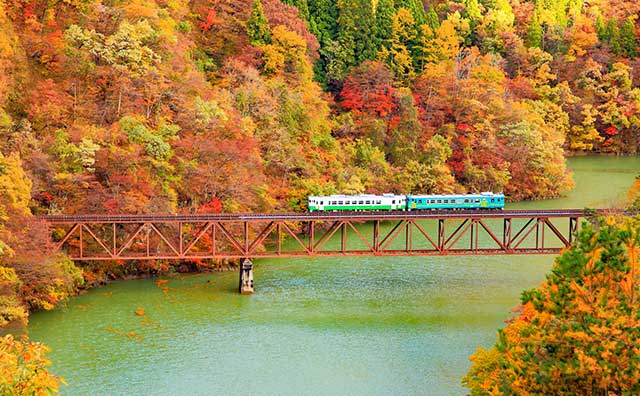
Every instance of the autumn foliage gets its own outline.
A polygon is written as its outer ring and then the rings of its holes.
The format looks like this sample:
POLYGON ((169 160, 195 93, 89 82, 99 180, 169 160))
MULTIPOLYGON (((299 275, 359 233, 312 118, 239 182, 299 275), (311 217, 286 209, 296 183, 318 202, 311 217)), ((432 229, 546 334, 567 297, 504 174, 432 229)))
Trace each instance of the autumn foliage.
POLYGON ((7 396, 40 395, 49 395, 58 394, 61 379, 51 374, 47 369, 51 362, 45 356, 48 348, 40 343, 29 342, 26 336, 16 340, 11 334, 0 338, 0 394, 7 396))
POLYGON ((620 220, 608 219, 595 226, 587 225, 577 234, 577 243, 558 258, 546 281, 539 287, 524 293, 518 315, 500 332, 495 347, 489 350, 479 349, 472 357, 473 366, 464 381, 474 395, 631 395, 640 393, 640 322, 640 218, 620 220))

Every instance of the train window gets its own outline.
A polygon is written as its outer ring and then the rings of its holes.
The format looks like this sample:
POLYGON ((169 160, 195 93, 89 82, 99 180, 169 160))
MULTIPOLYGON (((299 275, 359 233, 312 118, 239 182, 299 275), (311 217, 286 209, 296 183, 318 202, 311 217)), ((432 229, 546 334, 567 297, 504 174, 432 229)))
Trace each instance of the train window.
POLYGON ((371 201, 367 200, 366 203, 367 204, 371 204, 371 201))
POLYGON ((395 204, 395 200, 392 200, 392 204, 395 204))
POLYGON ((476 203, 480 203, 480 199, 476 199, 475 201, 476 203))
POLYGON ((496 202, 495 201, 492 197, 491 202, 492 203, 496 202))
POLYGON ((376 204, 379 204, 377 205, 381 204, 381 202, 379 199, 377 202, 376 200, 376 204))
POLYGON ((343 205, 343 201, 339 201, 338 203, 339 205, 343 205))
POLYGON ((464 202, 465 203, 469 203, 469 199, 465 199, 464 202))
POLYGON ((359 201, 359 204, 364 204, 364 201, 359 201))
POLYGON ((442 203, 442 200, 438 199, 437 202, 438 203, 442 203))

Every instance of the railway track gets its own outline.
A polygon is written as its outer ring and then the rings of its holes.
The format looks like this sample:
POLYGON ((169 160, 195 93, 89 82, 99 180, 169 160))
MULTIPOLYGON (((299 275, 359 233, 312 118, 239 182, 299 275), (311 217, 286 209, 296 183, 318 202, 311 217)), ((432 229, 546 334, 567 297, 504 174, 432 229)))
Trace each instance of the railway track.
POLYGON ((556 210, 446 210, 424 211, 365 211, 297 213, 272 213, 264 214, 256 213, 234 214, 168 214, 112 215, 69 215, 39 216, 40 219, 52 224, 91 223, 137 223, 160 222, 205 222, 209 221, 228 222, 246 221, 250 222, 265 221, 330 221, 349 220, 362 221, 385 220, 446 219, 482 219, 565 217, 583 217, 595 214, 626 214, 620 209, 604 209, 590 210, 588 214, 584 209, 558 209, 556 210))

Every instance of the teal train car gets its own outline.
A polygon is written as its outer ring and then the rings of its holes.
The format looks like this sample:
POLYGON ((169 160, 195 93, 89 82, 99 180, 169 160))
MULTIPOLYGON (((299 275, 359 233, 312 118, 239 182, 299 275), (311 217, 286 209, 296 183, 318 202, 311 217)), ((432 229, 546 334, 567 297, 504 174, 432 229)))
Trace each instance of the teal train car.
POLYGON ((505 204, 505 198, 503 193, 483 192, 479 194, 461 194, 439 195, 407 195, 406 200, 407 210, 429 210, 452 209, 503 209, 505 204))

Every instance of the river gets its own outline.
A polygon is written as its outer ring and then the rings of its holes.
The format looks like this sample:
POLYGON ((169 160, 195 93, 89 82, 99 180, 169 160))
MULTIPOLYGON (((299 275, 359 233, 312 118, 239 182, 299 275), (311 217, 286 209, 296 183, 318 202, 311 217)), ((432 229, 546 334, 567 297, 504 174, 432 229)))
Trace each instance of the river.
MULTIPOLYGON (((249 296, 237 295, 237 272, 181 276, 160 284, 153 280, 116 282, 74 298, 57 310, 33 314, 28 329, 31 338, 51 346, 52 371, 66 380, 60 391, 64 395, 258 395, 262 396, 379 395, 421 395, 446 396, 467 394, 460 381, 470 366, 468 358, 478 346, 489 347, 496 341, 496 330, 504 325, 521 292, 540 283, 553 263, 553 256, 483 256, 479 257, 287 259, 255 261, 256 294, 249 296), (140 308, 145 314, 135 315, 140 308)), ((508 208, 574 208, 611 206, 622 198, 640 170, 640 158, 580 157, 569 160, 577 186, 567 197, 549 201, 512 204, 508 208)))

